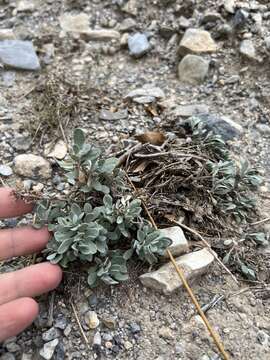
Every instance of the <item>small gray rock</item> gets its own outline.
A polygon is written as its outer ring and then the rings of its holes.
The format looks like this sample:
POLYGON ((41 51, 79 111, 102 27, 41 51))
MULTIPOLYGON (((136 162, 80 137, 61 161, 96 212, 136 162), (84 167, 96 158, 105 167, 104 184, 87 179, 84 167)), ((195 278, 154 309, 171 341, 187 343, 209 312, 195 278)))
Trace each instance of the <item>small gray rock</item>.
POLYGON ((0 175, 5 176, 9 176, 13 174, 13 172, 10 166, 6 165, 0 165, 0 175))
POLYGON ((25 136, 20 134, 18 135, 17 135, 12 143, 12 146, 18 151, 25 151, 29 149, 31 144, 31 140, 29 136, 25 136))
POLYGON ((235 0, 224 0, 224 7, 227 12, 231 14, 234 14, 235 10, 235 0))
POLYGON ((246 58, 250 60, 257 60, 255 47, 254 46, 252 40, 248 39, 244 40, 243 40, 240 45, 240 53, 246 58))
POLYGON ((260 133, 261 132, 264 136, 265 135, 269 136, 270 134, 270 126, 265 124, 257 124, 256 127, 260 133))
POLYGON ((52 359, 53 356, 56 348, 59 343, 59 339, 55 339, 49 342, 44 344, 43 348, 41 349, 39 353, 40 353, 41 357, 45 359, 45 360, 49 360, 52 359))
POLYGON ((100 111, 99 118, 100 120, 111 121, 115 121, 127 118, 128 114, 127 110, 120 111, 116 112, 112 112, 108 110, 104 109, 100 111))
POLYGON ((135 33, 134 35, 130 35, 128 38, 128 47, 131 55, 137 58, 141 57, 145 54, 150 50, 150 44, 148 40, 146 35, 142 33, 135 33))
POLYGON ((239 29, 243 28, 244 26, 247 22, 249 15, 250 14, 246 11, 242 9, 238 9, 235 14, 233 18, 233 24, 234 28, 239 29))
POLYGON ((160 99, 163 99, 165 96, 164 91, 157 87, 155 87, 149 84, 145 84, 142 88, 140 88, 133 90, 126 95, 124 99, 129 99, 134 101, 135 102, 144 104, 145 103, 150 103, 160 99))
POLYGON ((242 126, 236 123, 232 120, 224 116, 221 116, 213 114, 202 114, 198 116, 203 123, 205 128, 210 131, 213 131, 214 134, 220 135, 223 139, 225 141, 232 140, 235 138, 240 137, 243 132, 243 130, 242 126))
POLYGON ((135 20, 131 18, 127 18, 123 20, 119 27, 119 31, 124 32, 126 32, 132 30, 136 25, 137 24, 135 20))
POLYGON ((173 113, 176 116, 180 116, 184 118, 188 118, 189 117, 198 115, 203 114, 207 114, 209 111, 209 109, 207 105, 199 104, 192 104, 188 105, 179 105, 174 108, 173 113))
POLYGON ((258 330, 257 336, 257 340, 260 344, 264 346, 268 346, 268 343, 270 346, 269 338, 270 340, 270 337, 265 331, 261 330, 259 332, 258 330))
POLYGON ((16 360, 14 355, 10 353, 6 353, 0 356, 0 360, 16 360))
POLYGON ((63 330, 67 327, 67 318, 63 315, 60 314, 56 319, 54 325, 55 328, 63 330))
POLYGON ((135 323, 131 323, 130 326, 130 330, 132 334, 136 334, 140 332, 141 332, 141 328, 139 324, 135 323))
POLYGON ((32 42, 28 41, 16 40, 5 40, 0 42, 0 61, 6 66, 18 69, 27 70, 40 70, 40 64, 34 48, 32 42))
POLYGON ((102 340, 100 332, 96 332, 93 339, 93 347, 101 347, 102 340))
POLYGON ((51 328, 42 334, 42 339, 46 342, 48 342, 53 340, 59 337, 60 337, 60 333, 59 330, 53 327, 51 328))
POLYGON ((21 348, 20 347, 16 342, 12 341, 11 342, 7 342, 5 347, 7 347, 5 348, 9 351, 8 352, 12 353, 16 353, 21 351, 21 348))
POLYGON ((209 68, 209 61, 204 59, 200 56, 194 55, 186 55, 181 61, 179 64, 178 69, 178 75, 180 80, 186 83, 193 84, 198 84, 202 83, 207 75, 209 68))

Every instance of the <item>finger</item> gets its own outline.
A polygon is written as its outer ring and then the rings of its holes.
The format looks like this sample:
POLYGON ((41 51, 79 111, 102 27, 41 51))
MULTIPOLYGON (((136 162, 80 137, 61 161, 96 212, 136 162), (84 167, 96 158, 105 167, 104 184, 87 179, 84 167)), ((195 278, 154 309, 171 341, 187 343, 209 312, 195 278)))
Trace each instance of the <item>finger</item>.
POLYGON ((24 269, 0 275, 0 305, 11 301, 17 298, 28 297, 34 297, 50 291, 58 286, 62 278, 62 272, 59 266, 48 263, 42 263, 36 265, 30 266, 24 269))
POLYGON ((11 188, 0 188, 0 218, 6 218, 19 216, 32 211, 33 207, 33 204, 26 204, 23 200, 19 200, 14 196, 13 191, 11 188))
POLYGON ((50 237, 50 235, 47 228, 36 230, 30 227, 21 227, 23 228, 4 229, 0 231, 0 261, 9 258, 16 256, 25 255, 40 251, 45 247, 50 237))
POLYGON ((21 298, 0 306, 0 343, 5 340, 11 337, 16 335, 22 331, 32 323, 38 314, 38 305, 33 299, 29 298, 21 298))

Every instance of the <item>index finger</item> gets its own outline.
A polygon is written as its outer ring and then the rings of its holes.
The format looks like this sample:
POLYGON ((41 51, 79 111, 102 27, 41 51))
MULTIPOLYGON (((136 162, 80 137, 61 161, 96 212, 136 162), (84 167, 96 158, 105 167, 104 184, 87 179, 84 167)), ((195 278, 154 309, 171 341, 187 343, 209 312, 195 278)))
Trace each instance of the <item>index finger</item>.
POLYGON ((0 218, 4 218, 15 217, 20 216, 26 213, 31 212, 33 208, 33 204, 27 204, 22 200, 18 199, 14 196, 13 191, 11 188, 0 188, 0 218))

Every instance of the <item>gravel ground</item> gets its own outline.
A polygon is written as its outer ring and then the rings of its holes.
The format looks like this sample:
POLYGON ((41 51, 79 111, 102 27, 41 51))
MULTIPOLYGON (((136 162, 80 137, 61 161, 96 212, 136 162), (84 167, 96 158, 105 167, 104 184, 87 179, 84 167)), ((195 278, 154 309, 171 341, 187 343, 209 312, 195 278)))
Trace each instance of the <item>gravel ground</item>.
MULTIPOLYGON (((243 134, 234 145, 235 152, 245 156, 258 168, 265 178, 259 207, 263 218, 270 216, 269 189, 270 161, 268 156, 270 131, 269 116, 269 99, 270 5, 265 1, 162 0, 158 1, 129 0, 61 1, 10 1, 0 0, 0 58, 4 64, 0 69, 0 156, 0 173, 4 182, 11 185, 19 180, 14 159, 21 154, 34 154, 46 159, 45 165, 53 168, 53 175, 24 176, 24 186, 50 187, 53 183, 60 191, 65 189, 58 176, 54 162, 47 153, 64 134, 69 139, 74 127, 80 126, 87 130, 89 139, 100 144, 107 151, 119 149, 120 141, 147 129, 164 129, 168 132, 178 132, 179 124, 187 117, 182 105, 192 105, 190 112, 195 112, 198 105, 204 106, 210 114, 227 117, 242 126, 243 134), (34 131, 32 125, 36 116, 34 103, 43 90, 37 91, 47 77, 54 78, 56 73, 67 80, 71 94, 80 94, 75 117, 67 124, 63 123, 63 132, 34 131), (39 71, 22 71, 7 67, 1 54, 1 40, 13 38, 33 41, 41 66, 39 71), (211 51, 211 42, 206 39, 199 41, 200 52, 193 50, 203 68, 188 63, 188 69, 181 72, 178 66, 184 54, 179 44, 186 30, 194 28, 208 31, 217 49, 211 51), (142 100, 126 100, 129 92, 149 84, 151 90, 142 100), (131 44, 129 39, 136 33, 144 34, 139 43, 131 44), (155 97, 153 88, 159 88, 165 96, 155 97), (121 111, 120 119, 112 114, 121 111), (1 29, 12 29, 9 35, 1 29), (92 29, 104 29, 94 34, 92 29), (110 112, 102 116, 104 109, 110 112), (69 17, 83 13, 78 17, 69 17)), ((64 282, 58 290, 40 299, 40 316, 30 329, 0 346, 0 360, 61 359, 96 359, 219 360, 218 353, 185 292, 181 290, 167 297, 142 287, 137 279, 137 274, 143 270, 133 267, 131 281, 114 288, 99 288, 93 292, 87 288, 84 276, 74 271, 66 272, 64 282), (80 334, 71 303, 75 306, 89 343, 88 347, 80 334), (100 324, 92 331, 88 326, 89 311, 96 312, 100 324)), ((216 294, 225 296, 208 314, 209 319, 220 336, 231 359, 242 360, 258 359, 268 360, 270 356, 269 292, 260 290, 260 284, 251 290, 245 288, 250 284, 244 283, 237 287, 229 276, 223 274, 216 263, 207 274, 192 284, 200 304, 208 304, 216 294)), ((0 272, 8 271, 21 266, 31 258, 3 263, 0 272)), ((269 271, 264 271, 260 278, 269 283, 269 271)), ((13 219, 3 223, 2 226, 15 226, 17 222, 13 219)), ((269 264, 270 251, 264 253, 269 264)), ((21 219, 20 225, 30 219, 21 219)), ((265 226, 264 231, 269 232, 269 227, 265 226)))

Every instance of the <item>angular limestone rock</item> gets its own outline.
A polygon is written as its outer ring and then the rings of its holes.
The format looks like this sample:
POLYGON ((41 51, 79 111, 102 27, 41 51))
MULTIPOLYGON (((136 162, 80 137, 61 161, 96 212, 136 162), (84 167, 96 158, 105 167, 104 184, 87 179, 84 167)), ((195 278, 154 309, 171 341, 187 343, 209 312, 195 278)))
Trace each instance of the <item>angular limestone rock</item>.
POLYGON ((190 84, 198 84, 202 83, 207 75, 209 68, 209 61, 204 59, 200 56, 188 54, 181 61, 178 66, 178 76, 180 80, 181 81, 190 84))
MULTIPOLYGON (((172 240, 172 244, 169 246, 168 250, 170 250, 173 255, 176 256, 182 255, 184 253, 188 252, 189 248, 188 242, 182 230, 179 226, 172 226, 174 227, 164 228, 166 229, 161 229, 161 233, 166 237, 170 238, 172 240)), ((166 252, 164 257, 168 258, 168 256, 166 252)))
POLYGON ((178 50, 179 55, 183 56, 187 54, 195 54, 212 53, 217 51, 217 46, 210 33, 207 31, 199 29, 190 28, 186 30, 184 35, 180 42, 178 50))
POLYGON ((46 178, 44 179, 50 178, 52 170, 49 162, 47 161, 43 158, 39 156, 37 156, 33 154, 22 154, 17 156, 16 156, 14 160, 15 168, 15 172, 19 175, 31 178, 46 178))
POLYGON ((74 15, 75 14, 65 13, 61 15, 59 19, 61 28, 66 32, 84 33, 90 30, 89 25, 90 18, 89 17, 86 13, 81 13, 74 15))
MULTIPOLYGON (((157 270, 153 272, 144 274, 140 276, 140 280, 144 286, 145 286, 164 293, 166 295, 171 293, 182 286, 182 282, 181 282, 177 273, 172 263, 167 263, 157 270)), ((204 249, 191 253, 182 256, 176 259, 176 261, 179 266, 184 272, 186 279, 189 280, 193 279, 206 272, 208 268, 214 260, 214 256, 208 249, 204 248, 204 249)))

